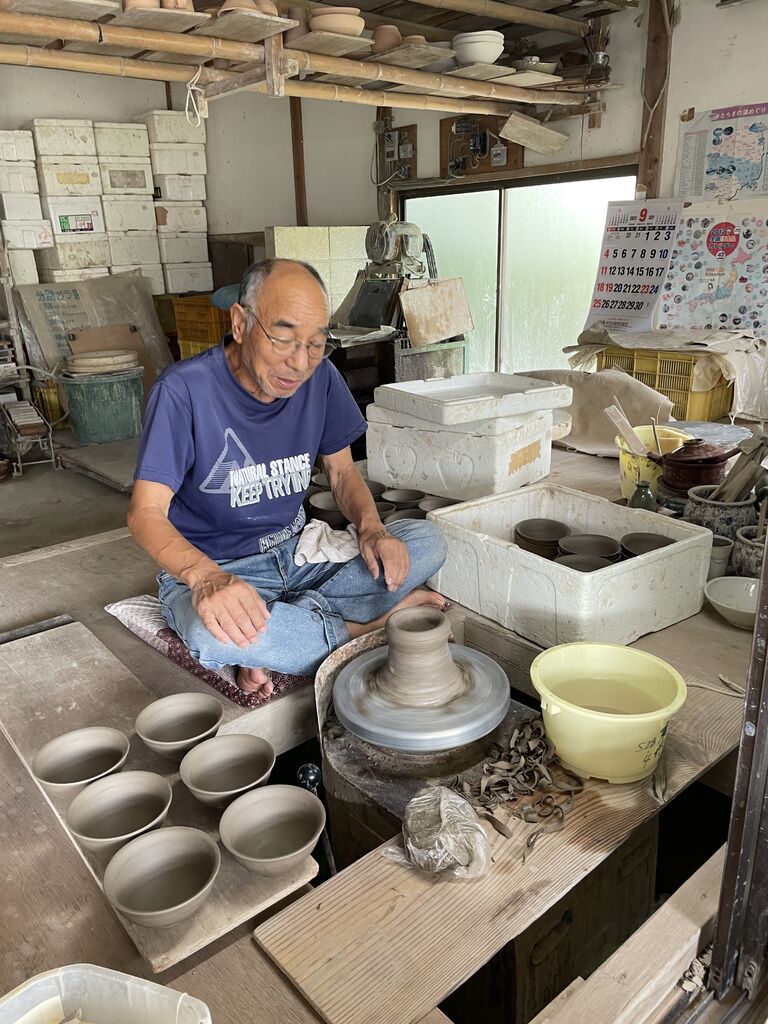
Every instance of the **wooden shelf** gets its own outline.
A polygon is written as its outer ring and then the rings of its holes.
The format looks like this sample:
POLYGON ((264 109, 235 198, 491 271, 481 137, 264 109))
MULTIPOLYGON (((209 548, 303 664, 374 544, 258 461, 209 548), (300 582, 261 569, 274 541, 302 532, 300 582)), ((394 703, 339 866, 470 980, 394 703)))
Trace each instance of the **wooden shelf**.
MULTIPOLYGON (((454 55, 454 51, 427 43, 423 44, 404 43, 388 51, 373 54, 363 59, 367 62, 375 62, 385 66, 390 66, 417 70, 422 69, 435 62, 446 59, 454 55)), ((349 86, 361 86, 361 80, 338 75, 320 75, 314 80, 330 84, 349 86)), ((380 82, 375 82, 372 87, 380 88, 380 82)), ((407 88, 402 91, 412 91, 407 88)))
POLYGON ((269 37, 280 34, 298 25, 297 21, 245 10, 232 10, 210 20, 210 22, 195 29, 194 34, 252 43, 260 42, 269 37))
MULTIPOLYGON (((118 14, 105 23, 110 26, 159 31, 170 31, 182 34, 194 27, 210 20, 210 14, 193 11, 178 10, 135 8, 118 14)), ((145 48, 74 41, 64 43, 63 50, 129 57, 143 52, 145 48)), ((187 62, 193 58, 184 57, 183 62, 187 62)))
MULTIPOLYGON (((4 12, 92 21, 120 12, 121 6, 118 0, 8 0, 8 4, 2 4, 4 12)), ((36 45, 40 45, 39 39, 36 45)))
POLYGON ((285 48, 331 56, 341 57, 355 53, 369 52, 373 44, 373 40, 362 36, 357 37, 322 31, 310 31, 302 35, 284 41, 285 48))

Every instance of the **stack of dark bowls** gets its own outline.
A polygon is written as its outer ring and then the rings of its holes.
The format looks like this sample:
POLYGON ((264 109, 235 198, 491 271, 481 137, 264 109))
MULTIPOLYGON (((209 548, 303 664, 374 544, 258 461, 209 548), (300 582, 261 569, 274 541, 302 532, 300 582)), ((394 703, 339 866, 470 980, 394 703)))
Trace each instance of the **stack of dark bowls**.
POLYGON ((621 550, 624 558, 629 559, 666 546, 673 543, 672 539, 659 534, 651 533, 630 533, 621 538, 621 550))
POLYGON ((570 528, 565 524, 555 520, 538 518, 522 521, 516 525, 514 533, 514 542, 522 549, 548 559, 553 560, 558 556, 558 541, 570 534, 570 528))
POLYGON ((604 535, 586 534, 571 534, 561 539, 558 546, 559 557, 555 561, 580 571, 589 572, 608 567, 621 559, 621 549, 619 543, 612 538, 604 535))

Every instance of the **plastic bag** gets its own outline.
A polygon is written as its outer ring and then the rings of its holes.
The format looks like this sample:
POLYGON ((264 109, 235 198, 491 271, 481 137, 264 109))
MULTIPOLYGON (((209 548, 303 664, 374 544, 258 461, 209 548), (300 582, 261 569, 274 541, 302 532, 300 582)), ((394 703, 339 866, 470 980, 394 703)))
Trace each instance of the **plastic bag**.
POLYGON ((399 862, 412 865, 425 872, 445 875, 457 879, 480 878, 490 869, 490 844, 484 827, 470 803, 456 792, 442 785, 420 790, 406 806, 403 818, 403 847, 388 847, 383 854, 399 862))

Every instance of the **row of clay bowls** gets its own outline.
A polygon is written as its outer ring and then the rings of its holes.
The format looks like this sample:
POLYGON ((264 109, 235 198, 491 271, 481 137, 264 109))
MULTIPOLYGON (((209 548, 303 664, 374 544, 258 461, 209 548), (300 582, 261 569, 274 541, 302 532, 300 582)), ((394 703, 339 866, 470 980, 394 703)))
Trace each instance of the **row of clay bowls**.
MULTIPOLYGON (((123 8, 127 11, 133 9, 160 9, 191 11, 195 10, 193 0, 123 0, 123 8)), ((273 0, 225 0, 217 12, 221 14, 231 10, 246 10, 274 16, 278 16, 278 9, 273 0)))

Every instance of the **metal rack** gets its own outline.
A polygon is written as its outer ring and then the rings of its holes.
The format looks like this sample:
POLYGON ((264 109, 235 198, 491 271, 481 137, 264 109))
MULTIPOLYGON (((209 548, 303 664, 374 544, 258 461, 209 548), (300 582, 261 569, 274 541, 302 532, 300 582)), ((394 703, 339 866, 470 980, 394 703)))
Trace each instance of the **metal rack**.
POLYGON ((21 329, 13 294, 13 284, 7 246, 0 228, 0 289, 2 293, 2 306, 0 310, 0 389, 10 386, 20 389, 25 400, 29 401, 31 397, 29 379, 25 370, 19 369, 26 361, 22 341, 21 329))

